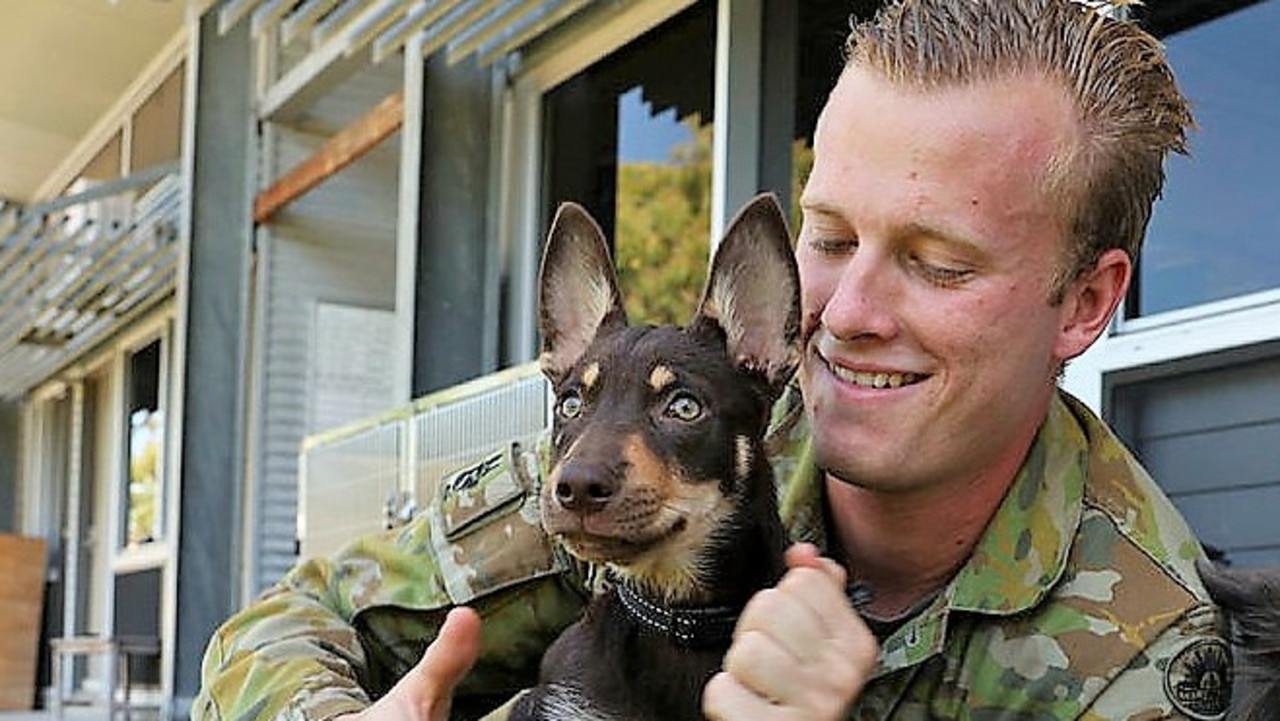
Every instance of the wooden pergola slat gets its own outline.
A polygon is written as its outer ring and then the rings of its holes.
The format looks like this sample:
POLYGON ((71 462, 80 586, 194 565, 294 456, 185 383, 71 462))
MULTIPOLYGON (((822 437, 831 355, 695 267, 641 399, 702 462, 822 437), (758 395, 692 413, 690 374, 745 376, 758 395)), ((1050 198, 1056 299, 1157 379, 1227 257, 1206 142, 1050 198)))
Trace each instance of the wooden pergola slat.
POLYGON ((404 121, 404 100, 402 92, 396 92, 382 101, 369 112, 331 137, 314 153, 283 176, 271 186, 257 195, 254 205, 254 222, 267 224, 275 213, 363 156, 400 128, 404 121))

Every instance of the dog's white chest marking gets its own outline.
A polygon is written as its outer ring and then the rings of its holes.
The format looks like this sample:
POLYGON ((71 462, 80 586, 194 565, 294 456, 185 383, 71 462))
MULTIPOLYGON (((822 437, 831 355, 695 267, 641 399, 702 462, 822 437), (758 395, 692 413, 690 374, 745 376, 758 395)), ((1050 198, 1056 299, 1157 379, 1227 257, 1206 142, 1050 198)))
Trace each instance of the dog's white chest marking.
POLYGON ((561 683, 552 683, 542 701, 542 717, 559 721, 628 721, 622 717, 606 713, 593 705, 593 701, 574 686, 561 683))

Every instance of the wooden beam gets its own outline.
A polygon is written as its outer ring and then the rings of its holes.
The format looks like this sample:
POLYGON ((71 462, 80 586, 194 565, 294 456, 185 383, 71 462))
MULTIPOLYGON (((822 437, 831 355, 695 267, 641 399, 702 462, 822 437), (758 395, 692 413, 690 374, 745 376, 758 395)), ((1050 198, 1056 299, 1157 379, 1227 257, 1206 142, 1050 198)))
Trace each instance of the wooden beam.
POLYGON ((402 91, 398 91, 385 99, 369 112, 330 138, 312 155, 292 169, 271 186, 257 195, 254 205, 254 222, 267 223, 276 212, 360 158, 402 126, 404 119, 404 100, 402 91))

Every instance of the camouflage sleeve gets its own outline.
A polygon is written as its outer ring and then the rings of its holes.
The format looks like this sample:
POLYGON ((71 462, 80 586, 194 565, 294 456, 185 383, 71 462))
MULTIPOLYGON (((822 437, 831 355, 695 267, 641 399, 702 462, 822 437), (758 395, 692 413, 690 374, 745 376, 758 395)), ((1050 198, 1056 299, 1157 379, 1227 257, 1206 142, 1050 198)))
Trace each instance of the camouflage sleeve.
POLYGON ((192 719, 318 721, 365 708, 418 661, 451 606, 464 604, 474 607, 484 619, 481 658, 459 689, 455 707, 476 718, 532 682, 541 652, 563 627, 575 619, 585 601, 584 580, 542 533, 537 509, 536 466, 509 448, 443 479, 425 511, 405 527, 359 539, 332 558, 306 561, 257 601, 227 621, 210 639, 202 668, 202 688, 192 709, 192 719))
POLYGON ((1208 721, 1224 719, 1230 702, 1231 654, 1223 636, 1224 620, 1215 606, 1199 605, 1164 631, 1149 647, 1109 684, 1080 718, 1086 721, 1185 719, 1208 721))
POLYGON ((192 719, 231 719, 247 721, 258 719, 295 720, 329 718, 366 707, 370 699, 357 680, 357 670, 365 665, 365 656, 357 634, 347 618, 337 610, 338 602, 328 594, 333 565, 325 559, 303 563, 284 581, 246 609, 231 618, 211 637, 202 666, 202 689, 192 709, 192 719))

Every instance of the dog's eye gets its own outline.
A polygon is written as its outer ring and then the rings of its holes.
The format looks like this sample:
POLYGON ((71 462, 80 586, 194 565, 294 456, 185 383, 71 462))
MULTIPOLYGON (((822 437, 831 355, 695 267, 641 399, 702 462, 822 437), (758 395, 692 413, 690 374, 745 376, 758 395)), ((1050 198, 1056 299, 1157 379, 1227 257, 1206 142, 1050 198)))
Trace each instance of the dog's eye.
POLYGON ((559 416, 565 419, 573 419, 578 417, 581 413, 583 406, 583 401, 579 394, 575 391, 570 391, 560 398, 557 404, 557 412, 559 416))
POLYGON ((667 415, 682 421, 694 421, 702 415, 702 405, 698 400, 688 393, 677 393, 669 402, 666 411, 667 415))

